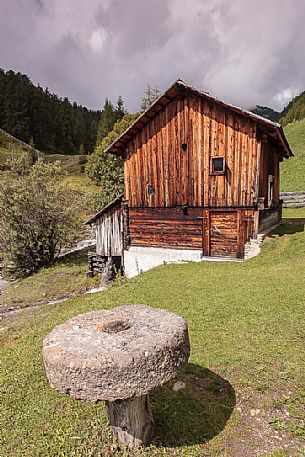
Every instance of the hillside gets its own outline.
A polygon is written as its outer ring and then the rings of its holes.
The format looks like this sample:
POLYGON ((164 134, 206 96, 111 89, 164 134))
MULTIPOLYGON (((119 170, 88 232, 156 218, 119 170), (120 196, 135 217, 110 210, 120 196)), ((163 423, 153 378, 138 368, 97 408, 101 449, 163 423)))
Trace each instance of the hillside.
POLYGON ((31 146, 22 141, 18 140, 0 128, 0 171, 7 169, 7 163, 12 154, 17 154, 21 152, 31 152, 38 154, 42 153, 31 146))
POLYGON ((284 160, 280 167, 281 169, 281 191, 305 191, 305 119, 303 119, 289 124, 283 129, 292 150, 295 156, 288 160, 284 160))
POLYGON ((88 153, 93 150, 96 140, 97 125, 100 118, 100 111, 94 111, 70 102, 67 98, 62 99, 55 94, 49 92, 48 88, 44 89, 40 86, 35 86, 27 75, 11 71, 5 71, 0 68, 0 127, 14 136, 28 143, 32 140, 36 147, 43 151, 70 153, 78 152, 82 146, 88 153))
MULTIPOLYGON (((60 162, 63 173, 62 179, 67 187, 74 191, 77 199, 78 198, 80 221, 81 224, 92 215, 97 209, 97 197, 100 191, 99 187, 92 182, 85 173, 85 166, 87 162, 88 156, 84 155, 48 154, 44 154, 36 150, 42 160, 48 163, 60 162)), ((36 151, 31 146, 13 137, 0 129, 0 180, 2 173, 6 173, 9 168, 9 160, 12 155, 20 154, 24 152, 36 151)), ((87 232, 82 225, 80 225, 80 238, 87 237, 87 232)))
POLYGON ((292 99, 284 109, 280 112, 276 111, 269 107, 257 105, 249 110, 255 114, 259 115, 268 119, 274 122, 278 122, 283 126, 289 125, 288 124, 305 118, 305 90, 299 94, 299 95, 292 99))
MULTIPOLYGON (((3 384, 7 386, 3 391, 2 413, 3 455, 31 457, 37 456, 92 456, 193 457, 248 456, 297 457, 303 455, 301 441, 304 434, 303 374, 301 360, 303 349, 301 324, 304 312, 305 239, 304 220, 300 218, 299 223, 283 225, 265 241, 260 256, 245 263, 192 263, 162 266, 131 280, 118 283, 101 293, 74 298, 62 303, 23 311, 3 318, 1 337, 3 346, 1 350, 3 384), (191 349, 190 362, 180 372, 175 380, 154 391, 151 396, 152 407, 156 425, 156 435, 152 446, 135 452, 123 450, 112 440, 103 401, 95 405, 76 401, 51 389, 46 378, 41 355, 43 339, 55 326, 80 313, 100 309, 109 309, 124 303, 144 303, 178 313, 188 321, 191 349), (175 392, 172 385, 177 381, 184 382, 185 388, 175 392), (216 287, 222 277, 222 287, 216 287), (286 278, 279 278, 284 271, 286 278)), ((28 289, 34 289, 35 276, 28 279, 28 289)))
POLYGON ((288 124, 305 118, 305 91, 301 93, 296 97, 285 107, 280 116, 280 122, 284 127, 288 124))
POLYGON ((256 114, 266 118, 274 122, 278 122, 281 115, 281 113, 276 111, 271 108, 263 106, 256 105, 256 107, 250 109, 250 111, 256 114))

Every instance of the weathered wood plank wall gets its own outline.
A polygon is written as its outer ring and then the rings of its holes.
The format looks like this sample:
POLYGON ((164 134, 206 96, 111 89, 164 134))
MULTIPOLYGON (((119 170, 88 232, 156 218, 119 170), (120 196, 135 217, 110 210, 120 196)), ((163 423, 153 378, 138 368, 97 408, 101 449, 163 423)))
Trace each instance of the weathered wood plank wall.
POLYGON ((187 214, 184 215, 181 208, 162 208, 156 209, 150 208, 129 209, 129 232, 132 246, 143 246, 176 247, 187 249, 202 249, 202 210, 198 209, 189 209, 187 214))
POLYGON ((273 147, 271 143, 267 141, 262 141, 262 147, 260 165, 259 197, 265 197, 265 205, 267 205, 268 199, 268 176, 273 174, 274 178, 273 195, 272 202, 272 206, 278 206, 279 204, 280 175, 279 170, 279 155, 276 151, 275 147, 273 147))
POLYGON ((203 221, 203 254, 206 256, 210 255, 215 256, 230 256, 242 258, 244 254, 244 244, 254 236, 256 225, 257 211, 250 209, 224 210, 206 210, 203 211, 204 216, 203 221))
POLYGON ((257 138, 257 127, 254 121, 199 97, 189 96, 184 98, 178 98, 170 102, 134 136, 125 149, 125 197, 130 207, 136 208, 145 207, 173 207, 187 204, 191 207, 253 207, 257 201, 259 181, 259 167, 261 140, 257 138), (211 174, 211 158, 221 156, 225 157, 226 169, 224 175, 211 174), (148 186, 153 189, 149 196, 148 186))
POLYGON ((122 256, 122 231, 121 214, 121 210, 120 206, 115 206, 99 217, 96 221, 96 254, 100 256, 122 256))
POLYGON ((176 247, 202 250, 205 255, 226 255, 242 257, 245 243, 258 232, 258 212, 255 208, 259 197, 265 197, 265 206, 268 202, 268 175, 274 176, 274 182, 272 206, 276 207, 279 203, 279 154, 269 138, 259 131, 255 121, 199 96, 189 95, 182 97, 178 97, 171 101, 159 112, 127 143, 124 152, 125 197, 129 210, 129 240, 131 245, 144 246, 176 247), (216 157, 223 157, 225 162, 225 173, 213 173, 211 160, 216 157))
POLYGON ((199 208, 189 208, 185 214, 181 208, 177 207, 175 208, 147 208, 129 209, 129 237, 131 246, 152 246, 168 248, 191 249, 198 249, 202 251, 204 255, 225 255, 241 257, 243 256, 244 245, 254 234, 256 220, 255 219, 257 211, 248 209, 231 210, 203 210, 199 208))
POLYGON ((232 212, 212 212, 210 215, 210 250, 209 255, 222 255, 235 256, 237 252, 238 246, 238 215, 236 211, 232 212))

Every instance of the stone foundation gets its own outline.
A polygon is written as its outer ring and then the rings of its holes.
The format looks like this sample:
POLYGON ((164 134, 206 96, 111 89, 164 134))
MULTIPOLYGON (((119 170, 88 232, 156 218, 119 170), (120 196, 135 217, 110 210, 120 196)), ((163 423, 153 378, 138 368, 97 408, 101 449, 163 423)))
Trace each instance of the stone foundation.
POLYGON ((133 277, 152 268, 168 263, 178 263, 188 261, 200 262, 202 259, 202 250, 195 250, 175 249, 151 247, 139 247, 131 246, 128 251, 124 251, 124 270, 127 277, 133 277))

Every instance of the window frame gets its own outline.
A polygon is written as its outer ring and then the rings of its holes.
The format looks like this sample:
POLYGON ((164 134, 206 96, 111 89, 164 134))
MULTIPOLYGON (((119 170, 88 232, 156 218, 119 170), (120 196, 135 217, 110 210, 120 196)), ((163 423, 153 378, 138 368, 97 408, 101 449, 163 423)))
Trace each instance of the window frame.
POLYGON ((226 167, 225 158, 224 156, 215 156, 210 158, 210 175, 225 175, 225 171, 226 167), (223 165, 223 169, 220 171, 214 171, 213 166, 213 161, 216 159, 222 159, 223 165))
POLYGON ((147 196, 149 197, 153 197, 155 194, 155 187, 150 184, 147 184, 146 193, 147 191, 147 196))

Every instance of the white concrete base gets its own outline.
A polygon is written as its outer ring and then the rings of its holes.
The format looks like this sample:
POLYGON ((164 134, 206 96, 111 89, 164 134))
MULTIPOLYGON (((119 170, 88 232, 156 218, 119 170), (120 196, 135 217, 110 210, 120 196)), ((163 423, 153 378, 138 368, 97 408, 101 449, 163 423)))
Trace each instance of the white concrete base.
POLYGON ((228 256, 203 256, 201 259, 202 262, 242 262, 245 260, 239 258, 228 256))
POLYGON ((202 250, 196 250, 174 249, 151 247, 139 247, 131 246, 128 251, 124 251, 124 268, 126 276, 133 277, 152 268, 169 263, 178 263, 190 261, 197 262, 202 261, 202 250))
POLYGON ((261 251, 261 245, 263 241, 269 233, 273 231, 279 224, 276 224, 263 231, 259 233, 258 234, 256 239, 252 238, 251 237, 250 241, 245 244, 245 257, 244 255, 245 260, 248 260, 259 255, 261 251))
POLYGON ((259 255, 261 250, 260 246, 263 240, 263 237, 260 235, 258 235, 256 239, 252 238, 245 244, 244 252, 244 256, 245 260, 248 260, 259 255))

